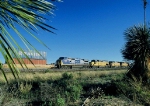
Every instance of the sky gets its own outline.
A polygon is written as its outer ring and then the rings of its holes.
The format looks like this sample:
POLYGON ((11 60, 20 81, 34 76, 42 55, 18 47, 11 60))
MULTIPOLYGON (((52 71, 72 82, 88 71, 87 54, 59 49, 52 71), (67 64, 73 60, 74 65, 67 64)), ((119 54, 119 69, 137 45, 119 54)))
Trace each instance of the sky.
MULTIPOLYGON (((57 34, 53 34, 45 31, 39 30, 37 36, 40 39, 50 48, 50 50, 45 47, 37 42, 37 41, 33 39, 20 29, 24 34, 37 50, 43 51, 47 51, 47 64, 53 63, 60 57, 69 57, 85 59, 91 60, 93 59, 113 61, 122 61, 124 60, 121 53, 121 49, 123 49, 126 41, 124 38, 124 31, 129 28, 135 25, 143 24, 144 19, 144 15, 143 4, 142 0, 64 0, 60 3, 54 3, 57 8, 53 13, 56 15, 52 16, 46 16, 50 21, 45 22, 58 30, 51 30, 57 34)), ((147 0, 148 4, 146 10, 146 21, 150 23, 150 0, 147 0)))

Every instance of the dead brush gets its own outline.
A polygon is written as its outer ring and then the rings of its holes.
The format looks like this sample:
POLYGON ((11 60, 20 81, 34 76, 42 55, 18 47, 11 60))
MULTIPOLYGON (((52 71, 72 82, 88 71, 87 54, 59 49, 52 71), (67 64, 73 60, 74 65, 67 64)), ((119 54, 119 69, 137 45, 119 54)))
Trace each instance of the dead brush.
POLYGON ((105 95, 103 90, 99 87, 95 88, 91 87, 93 88, 89 89, 88 93, 89 97, 87 98, 86 99, 83 103, 82 106, 89 106, 93 104, 95 103, 91 101, 95 99, 99 99, 102 100, 105 95), (91 104, 91 102, 92 102, 92 103, 91 104))
POLYGON ((19 90, 22 94, 26 94, 30 92, 32 88, 32 84, 28 84, 26 81, 25 83, 21 82, 21 84, 19 86, 19 90))
POLYGON ((95 88, 91 88, 89 92, 90 92, 90 98, 94 99, 101 98, 105 95, 103 90, 99 87, 95 88))

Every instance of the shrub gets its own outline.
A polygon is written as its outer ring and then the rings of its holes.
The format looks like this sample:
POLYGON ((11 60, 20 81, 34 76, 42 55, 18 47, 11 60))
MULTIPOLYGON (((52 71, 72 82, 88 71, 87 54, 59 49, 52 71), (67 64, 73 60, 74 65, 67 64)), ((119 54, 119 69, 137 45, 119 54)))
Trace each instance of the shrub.
POLYGON ((19 86, 19 91, 23 94, 25 94, 29 93, 32 87, 32 84, 28 84, 27 82, 23 83, 23 81, 19 86))
POLYGON ((80 97, 80 96, 82 89, 81 85, 71 85, 73 86, 68 86, 66 90, 67 94, 70 94, 66 96, 68 97, 66 98, 70 98, 72 100, 70 101, 75 101, 79 99, 80 97))
POLYGON ((57 94, 58 92, 61 96, 61 97, 65 98, 65 100, 66 104, 73 101, 73 102, 79 99, 80 97, 80 93, 81 95, 82 87, 80 83, 79 85, 79 82, 73 78, 73 75, 68 73, 63 73, 62 76, 62 78, 58 79, 60 80, 54 81, 53 86, 58 90, 57 94))
POLYGON ((126 76, 123 80, 116 82, 115 83, 117 87, 119 92, 121 92, 121 94, 123 94, 127 97, 131 99, 134 103, 138 103, 146 105, 150 105, 150 100, 149 102, 150 98, 150 93, 149 84, 147 85, 143 85, 142 80, 137 80, 134 76, 132 81, 130 78, 129 80, 126 76))
POLYGON ((68 80, 73 79, 73 75, 66 72, 62 74, 62 80, 68 80))
POLYGON ((58 94, 56 100, 56 104, 54 105, 59 106, 65 106, 65 99, 60 96, 60 94, 58 94))

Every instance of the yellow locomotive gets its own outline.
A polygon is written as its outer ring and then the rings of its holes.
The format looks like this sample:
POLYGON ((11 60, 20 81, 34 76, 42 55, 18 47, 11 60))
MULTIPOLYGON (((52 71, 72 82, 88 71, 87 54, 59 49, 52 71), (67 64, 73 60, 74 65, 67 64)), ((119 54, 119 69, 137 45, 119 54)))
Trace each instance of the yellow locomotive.
POLYGON ((128 67, 129 65, 129 63, 127 62, 120 62, 120 67, 128 67))
POLYGON ((109 61, 109 65, 110 69, 112 67, 120 67, 120 62, 113 61, 109 61))
POLYGON ((98 67, 96 68, 104 67, 108 67, 109 65, 109 61, 96 60, 91 60, 91 62, 89 62, 90 69, 91 68, 98 67))
POLYGON ((111 68, 114 67, 124 67, 124 68, 129 66, 129 63, 125 62, 119 62, 113 61, 99 60, 91 60, 91 62, 89 62, 89 66, 90 68, 94 68, 107 67, 111 68))

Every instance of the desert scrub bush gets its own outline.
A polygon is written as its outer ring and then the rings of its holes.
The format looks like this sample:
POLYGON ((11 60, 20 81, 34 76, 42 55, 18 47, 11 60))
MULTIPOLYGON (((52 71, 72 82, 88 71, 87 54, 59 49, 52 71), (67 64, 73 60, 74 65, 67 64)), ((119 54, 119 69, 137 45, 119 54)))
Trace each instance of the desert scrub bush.
POLYGON ((61 78, 58 79, 53 81, 52 79, 50 82, 50 80, 43 82, 44 81, 40 82, 35 82, 38 83, 35 87, 35 84, 32 85, 32 90, 31 88, 32 93, 38 93, 33 97, 36 99, 31 98, 32 100, 31 99, 30 103, 33 102, 40 102, 41 106, 43 105, 44 106, 67 106, 68 104, 77 100, 80 99, 80 95, 82 90, 82 86, 78 83, 78 81, 74 79, 72 74, 67 73, 63 73, 61 78), (34 88, 38 88, 37 87, 39 88, 37 92, 35 92, 34 88), (35 98, 37 95, 38 97, 39 98, 35 98))
POLYGON ((25 103, 27 99, 31 99, 33 97, 29 98, 30 92, 30 91, 32 87, 30 86, 33 86, 27 83, 23 82, 20 83, 20 84, 17 82, 12 82, 14 83, 10 83, 6 85, 7 84, 3 85, 0 85, 1 89, 3 93, 4 94, 0 96, 1 97, 0 100, 0 106, 8 106, 12 105, 11 106, 15 105, 17 106, 22 103, 26 104, 25 103))
POLYGON ((22 94, 26 94, 29 93, 32 87, 32 84, 30 82, 29 85, 26 81, 25 83, 21 82, 21 84, 19 86, 19 90, 22 94))
POLYGON ((65 72, 65 73, 62 74, 62 78, 61 78, 58 80, 57 80, 53 82, 57 85, 56 86, 62 87, 65 91, 66 90, 68 86, 72 85, 77 83, 76 80, 73 79, 73 75, 65 72))
POLYGON ((80 85, 75 85, 71 86, 68 86, 65 92, 65 94, 67 101, 70 100, 68 101, 73 101, 73 102, 80 99, 81 89, 82 91, 82 86, 80 85))
POLYGON ((73 75, 66 72, 62 74, 62 79, 67 80, 73 79, 73 75))
POLYGON ((100 88, 102 87, 91 87, 86 93, 86 94, 88 97, 89 98, 95 99, 96 98, 102 99, 105 95, 104 91, 100 88))
POLYGON ((67 73, 63 73, 62 76, 62 78, 58 79, 60 80, 54 81, 55 88, 56 86, 59 92, 58 93, 67 100, 64 101, 68 102, 72 102, 73 100, 73 102, 79 99, 80 99, 80 95, 82 90, 82 86, 81 85, 78 81, 74 79, 72 74, 67 73))
POLYGON ((65 106, 65 99, 60 96, 60 94, 58 94, 56 100, 56 106, 65 106))
POLYGON ((141 77, 140 80, 137 80, 134 76, 132 80, 127 77, 124 77, 124 79, 116 82, 115 83, 119 93, 123 94, 124 95, 130 99, 135 103, 137 103, 142 104, 147 106, 147 105, 149 106, 150 104, 150 100, 149 102, 150 98, 150 91, 149 86, 150 88, 149 84, 143 84, 142 79, 141 77))

